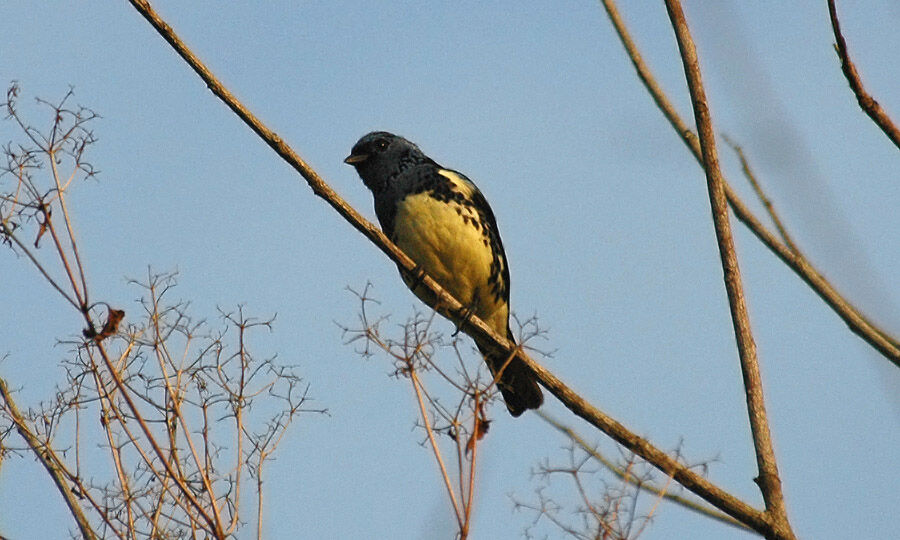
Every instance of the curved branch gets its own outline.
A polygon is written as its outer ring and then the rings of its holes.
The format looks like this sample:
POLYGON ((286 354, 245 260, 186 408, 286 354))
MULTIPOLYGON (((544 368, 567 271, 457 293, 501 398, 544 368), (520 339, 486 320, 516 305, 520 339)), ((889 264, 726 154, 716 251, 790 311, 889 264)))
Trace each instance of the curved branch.
POLYGON ((898 148, 900 148, 900 131, 880 105, 865 89, 854 64, 849 57, 846 43, 841 31, 834 0, 828 0, 828 7, 830 19, 836 41, 835 50, 841 62, 842 71, 856 97, 860 107, 898 148))

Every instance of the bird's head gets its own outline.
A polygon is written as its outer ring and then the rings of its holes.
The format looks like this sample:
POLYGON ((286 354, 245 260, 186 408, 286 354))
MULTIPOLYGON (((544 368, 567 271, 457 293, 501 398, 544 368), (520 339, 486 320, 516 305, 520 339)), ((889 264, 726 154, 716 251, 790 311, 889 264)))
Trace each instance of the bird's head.
POLYGON ((363 136, 353 147, 349 156, 343 161, 355 167, 358 173, 368 188, 376 193, 385 189, 390 181, 395 178, 405 169, 415 164, 424 162, 428 160, 415 144, 400 136, 382 131, 376 131, 363 136))

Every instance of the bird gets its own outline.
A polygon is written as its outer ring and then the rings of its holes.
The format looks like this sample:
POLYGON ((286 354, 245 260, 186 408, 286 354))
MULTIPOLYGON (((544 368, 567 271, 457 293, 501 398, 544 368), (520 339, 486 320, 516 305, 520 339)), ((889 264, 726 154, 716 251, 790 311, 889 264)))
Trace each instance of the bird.
MULTIPOLYGON (((515 343, 509 327, 510 280, 507 260, 494 214, 485 197, 473 182, 460 172, 443 167, 422 152, 417 145, 402 137, 385 131, 373 131, 359 139, 344 162, 354 167, 366 187, 372 192, 376 216, 384 233, 423 270, 465 307, 498 334, 515 343)), ((525 410, 541 407, 543 395, 532 370, 519 358, 493 352, 491 346, 480 344, 475 340, 511 415, 518 418, 525 410)), ((432 308, 436 307, 436 298, 421 285, 421 280, 400 269, 401 277, 416 296, 432 308)))

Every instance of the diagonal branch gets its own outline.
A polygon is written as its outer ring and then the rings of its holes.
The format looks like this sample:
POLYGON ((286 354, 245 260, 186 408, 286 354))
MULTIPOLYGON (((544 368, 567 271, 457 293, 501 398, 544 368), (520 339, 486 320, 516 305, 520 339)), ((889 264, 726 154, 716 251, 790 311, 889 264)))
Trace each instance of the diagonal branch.
POLYGON ((35 255, 17 236, 12 228, 2 221, 0 221, 0 238, 7 239, 16 244, 51 286, 61 294, 66 301, 81 312, 80 304, 68 293, 63 288, 48 272, 35 255))
MULTIPOLYGON (((569 409, 640 457, 713 505, 763 535, 779 537, 769 516, 720 488, 628 429, 586 401, 545 368, 520 351, 503 337, 497 335, 482 321, 472 314, 428 276, 424 275, 420 282, 437 300, 436 311, 460 326, 479 343, 507 354, 517 354, 534 372, 541 383, 569 409)), ((209 89, 303 177, 318 196, 322 198, 354 227, 363 234, 403 270, 414 273, 416 267, 412 260, 400 250, 378 229, 351 207, 274 132, 267 127, 241 103, 234 97, 152 8, 146 0, 128 0, 132 5, 194 70, 201 78, 209 89)))
MULTIPOLYGON (((736 217, 771 251, 792 270, 847 324, 848 328, 898 367, 900 367, 900 342, 872 322, 838 292, 834 287, 809 261, 802 253, 793 251, 783 243, 758 220, 726 181, 725 190, 728 201, 736 217)), ((664 115, 700 164, 703 164, 701 149, 697 137, 679 115, 649 70, 628 31, 613 0, 601 0, 613 26, 636 70, 638 76, 664 115)))
POLYGON ((3 406, 9 414, 14 423, 18 432, 26 442, 39 462, 44 466, 53 480, 58 490, 65 500, 70 512, 77 523, 83 538, 90 540, 96 540, 96 536, 83 510, 71 488, 62 469, 59 465, 46 450, 44 445, 29 428, 24 417, 13 400, 5 380, 0 379, 0 395, 3 401, 3 406))
POLYGON ((733 150, 736 154, 740 162, 743 174, 750 184, 759 200, 763 205, 769 217, 785 245, 794 253, 799 253, 799 249, 781 219, 772 202, 766 194, 756 177, 742 148, 740 145, 723 134, 723 139, 733 150))
MULTIPOLYGON (((793 536, 778 536, 770 517, 765 513, 751 506, 709 481, 645 439, 639 436, 614 419, 592 405, 545 368, 523 353, 518 356, 533 370, 542 385, 571 411, 633 453, 639 456, 666 475, 671 477, 685 488, 699 496, 715 507, 756 531, 762 535, 788 539, 793 536)), ((473 317, 470 321, 474 333, 486 341, 490 338, 502 344, 485 324, 473 317)))
POLYGON ((583 438, 573 429, 543 411, 537 410, 536 414, 543 420, 559 431, 571 440, 582 450, 598 461, 611 472, 619 478, 639 488, 653 493, 658 496, 682 506, 703 516, 713 519, 742 530, 750 530, 747 526, 731 517, 694 500, 678 495, 659 487, 655 483, 642 482, 607 458, 583 438))
POLYGON ((724 279, 739 355, 759 475, 757 479, 768 511, 782 536, 793 537, 788 520, 765 408, 762 383, 756 349, 744 296, 740 270, 733 240, 723 179, 719 164, 711 117, 703 85, 697 53, 679 0, 666 0, 666 6, 677 40, 691 97, 704 164, 713 219, 724 275, 724 279))
POLYGON ((841 32, 834 0, 828 0, 828 7, 830 19, 836 41, 835 50, 841 62, 841 69, 857 99, 860 107, 898 148, 900 148, 900 130, 892 121, 889 115, 884 111, 880 105, 865 89, 855 66, 849 57, 846 42, 841 32))

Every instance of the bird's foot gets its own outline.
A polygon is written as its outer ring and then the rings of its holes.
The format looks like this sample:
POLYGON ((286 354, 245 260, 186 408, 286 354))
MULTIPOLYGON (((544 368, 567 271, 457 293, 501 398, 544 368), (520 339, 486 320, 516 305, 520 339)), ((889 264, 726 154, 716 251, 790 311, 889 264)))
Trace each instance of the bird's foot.
POLYGON ((471 317, 474 312, 474 305, 469 305, 471 306, 466 307, 461 318, 460 323, 456 326, 456 330, 450 336, 456 338, 460 332, 462 332, 464 327, 469 324, 471 317))
POLYGON ((426 274, 425 270, 420 265, 416 264, 412 271, 406 272, 409 280, 408 287, 412 290, 416 290, 424 281, 426 274))

